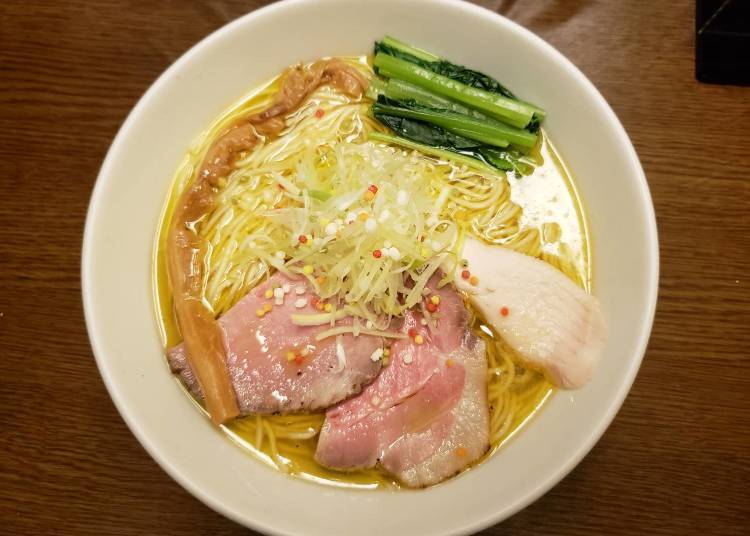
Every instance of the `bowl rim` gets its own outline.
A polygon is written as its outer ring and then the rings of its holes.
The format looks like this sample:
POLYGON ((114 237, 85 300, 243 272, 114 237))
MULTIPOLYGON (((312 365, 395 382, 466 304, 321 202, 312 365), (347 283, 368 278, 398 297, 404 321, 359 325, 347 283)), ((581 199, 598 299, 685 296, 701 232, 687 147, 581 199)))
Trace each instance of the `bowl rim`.
MULTIPOLYGON (((647 315, 642 321, 634 355, 606 414, 579 443, 577 450, 565 460, 560 462, 556 471, 550 473, 530 492, 517 498, 509 505, 483 517, 467 521, 459 527, 439 534, 471 534, 510 517, 530 504, 546 493, 572 471, 596 444, 616 416, 632 386, 645 354, 655 315, 659 282, 659 246, 654 206, 644 171, 634 147, 618 117, 594 85, 576 66, 554 47, 536 34, 517 23, 487 8, 457 0, 426 0, 432 3, 458 5, 468 12, 494 18, 498 22, 519 31, 541 48, 589 90, 597 105, 613 126, 620 146, 624 150, 633 169, 644 211, 646 234, 643 238, 648 256, 646 299, 647 315)), ((271 535, 290 536, 294 534, 256 521, 233 509, 199 487, 167 458, 139 426, 137 419, 123 398, 104 358, 105 351, 99 338, 98 320, 93 315, 95 296, 89 284, 94 254, 92 236, 107 178, 111 173, 115 154, 151 98, 159 92, 164 84, 204 48, 219 40, 236 28, 272 12, 293 9, 302 4, 313 4, 317 0, 284 0, 254 10, 227 23, 203 38, 186 51, 156 78, 131 110, 116 134, 98 173, 87 212, 81 252, 81 283, 85 322, 98 369, 114 405, 130 430, 145 450, 169 476, 192 495, 215 511, 240 524, 271 535)), ((348 0, 354 3, 368 0, 348 0)))

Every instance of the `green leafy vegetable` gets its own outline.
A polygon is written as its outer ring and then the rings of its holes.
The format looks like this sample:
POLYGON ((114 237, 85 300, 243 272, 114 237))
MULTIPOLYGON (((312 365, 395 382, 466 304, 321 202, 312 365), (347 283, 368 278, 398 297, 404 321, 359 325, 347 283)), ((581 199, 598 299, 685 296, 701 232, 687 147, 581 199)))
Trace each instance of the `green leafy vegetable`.
POLYGON ((383 95, 387 87, 387 82, 379 78, 376 77, 371 80, 369 85, 366 91, 366 96, 373 100, 377 100, 379 95, 383 95))
POLYGON ((510 150, 498 150, 487 147, 481 147, 479 152, 484 161, 499 169, 508 170, 512 170, 520 175, 527 175, 533 172, 534 167, 539 163, 531 158, 516 151, 510 150))
POLYGON ((386 141, 413 148, 417 148, 404 144, 403 140, 413 141, 415 146, 421 143, 417 149, 424 151, 424 147, 437 148, 440 157, 450 160, 456 160, 462 163, 466 163, 466 157, 480 161, 494 168, 507 171, 512 170, 521 175, 529 174, 533 169, 533 160, 529 159, 517 151, 511 150, 500 150, 450 132, 438 126, 424 123, 411 119, 376 113, 376 118, 400 136, 400 138, 392 137, 379 141, 386 141), (456 159, 457 154, 461 156, 460 160, 456 159))
POLYGON ((382 41, 375 43, 374 50, 375 54, 382 52, 391 56, 397 57, 417 64, 436 73, 461 82, 469 86, 500 94, 511 99, 516 99, 513 93, 496 80, 482 73, 452 63, 428 52, 413 47, 386 35, 382 41))
MULTIPOLYGON (((483 73, 453 63, 445 59, 402 42, 392 37, 387 36, 374 44, 374 54, 383 53, 413 63, 433 72, 472 87, 501 95, 510 99, 519 100, 512 92, 497 80, 483 73)), ((526 128, 532 132, 536 132, 545 114, 544 110, 529 103, 523 103, 534 109, 534 116, 526 128)))
POLYGON ((473 160, 487 167, 527 174, 534 170, 535 161, 524 153, 537 144, 537 132, 545 111, 533 105, 519 100, 496 80, 482 73, 452 63, 440 57, 392 38, 386 37, 375 45, 374 68, 385 80, 376 78, 368 90, 368 96, 376 101, 372 107, 373 117, 399 135, 380 140, 426 151, 426 147, 432 148, 432 154, 466 163, 473 160))
POLYGON ((400 79, 442 96, 450 98, 486 112, 515 127, 522 128, 529 124, 534 114, 535 110, 524 103, 493 93, 471 87, 423 68, 417 65, 395 57, 380 53, 375 56, 374 63, 375 67, 382 67, 389 77, 400 79))
POLYGON ((378 97, 378 101, 373 107, 373 113, 377 109, 380 114, 384 114, 415 119, 438 125, 456 134, 495 146, 504 147, 511 143, 525 149, 531 148, 536 144, 537 135, 524 130, 511 127, 493 119, 485 117, 480 118, 464 114, 448 109, 423 104, 414 100, 397 100, 387 97, 387 93, 378 97))
POLYGON ((487 144, 502 147, 507 147, 509 143, 508 139, 504 137, 502 131, 490 125, 466 116, 442 110, 436 110, 420 106, 400 107, 377 103, 373 105, 374 116, 387 115, 418 120, 439 126, 452 133, 487 144))
POLYGON ((401 54, 416 61, 422 61, 428 63, 439 62, 441 58, 429 52, 417 48, 389 36, 385 36, 381 41, 375 43, 375 52, 377 53, 380 49, 389 51, 385 53, 392 55, 401 54))
POLYGON ((424 123, 406 118, 383 114, 378 111, 374 116, 381 122, 403 137, 428 145, 454 149, 472 149, 480 147, 481 143, 447 131, 441 127, 424 123))
POLYGON ((442 109, 462 114, 489 122, 496 122, 485 114, 479 111, 466 106, 458 102, 437 95, 421 88, 400 80, 392 78, 383 86, 380 93, 390 100, 406 102, 413 101, 422 105, 437 109, 442 109))

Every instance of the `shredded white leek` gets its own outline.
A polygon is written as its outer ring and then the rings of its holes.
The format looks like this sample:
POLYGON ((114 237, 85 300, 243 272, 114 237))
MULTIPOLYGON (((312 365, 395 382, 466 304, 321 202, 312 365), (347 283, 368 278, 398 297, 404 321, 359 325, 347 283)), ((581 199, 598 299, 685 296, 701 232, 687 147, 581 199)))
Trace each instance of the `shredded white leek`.
MULTIPOLYGON (((350 333, 354 333, 356 328, 350 325, 351 326, 339 326, 319 333, 316 337, 316 341, 321 341, 329 337, 350 333)), ((361 334, 376 336, 385 338, 402 339, 408 338, 408 336, 402 333, 398 332, 379 330, 366 330, 359 330, 360 335, 361 334)))
POLYGON ((537 247, 540 237, 519 228, 520 209, 510 201, 510 190, 505 175, 480 172, 410 150, 366 140, 368 132, 384 130, 367 112, 368 103, 352 101, 326 86, 321 88, 298 110, 287 117, 287 128, 276 140, 266 140, 239 160, 220 196, 217 209, 198 229, 212 244, 205 297, 219 316, 273 270, 305 277, 318 295, 339 310, 347 307, 349 314, 384 328, 391 319, 419 302, 428 279, 443 265, 457 262, 463 232, 469 232, 489 241, 525 250, 537 247))

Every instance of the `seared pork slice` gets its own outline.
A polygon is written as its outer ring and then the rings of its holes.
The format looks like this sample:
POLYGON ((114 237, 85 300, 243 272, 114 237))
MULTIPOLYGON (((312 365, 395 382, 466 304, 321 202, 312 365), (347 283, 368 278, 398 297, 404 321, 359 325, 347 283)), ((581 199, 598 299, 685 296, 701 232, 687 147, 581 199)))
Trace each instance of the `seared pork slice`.
MULTIPOLYGON (((359 392, 376 377, 382 364, 371 359, 373 352, 383 346, 383 340, 377 336, 345 334, 316 341, 315 336, 330 328, 330 323, 316 326, 299 326, 292 323, 291 314, 320 314, 312 304, 315 296, 305 280, 292 280, 278 273, 254 289, 226 313, 218 322, 222 330, 227 358, 227 366, 242 414, 266 414, 321 410, 359 392), (266 292, 273 290, 284 297, 266 298, 266 292)), ((186 358, 184 347, 180 344, 168 351, 168 361, 173 372, 179 374, 191 392, 201 398, 202 393, 186 358)))
MULTIPOLYGON (((436 325, 424 326, 421 312, 411 311, 404 316, 403 332, 410 334, 408 339, 398 341, 391 347, 390 364, 382 370, 378 378, 359 395, 328 410, 320 435, 315 457, 321 465, 340 470, 374 467, 377 463, 411 488, 425 486, 439 482, 455 474, 484 454, 489 446, 489 419, 486 389, 486 356, 484 343, 471 332, 468 325, 468 314, 458 293, 449 286, 431 294, 439 297, 436 325)), ((438 279, 434 277, 427 286, 434 290, 438 279)))
POLYGON ((501 337, 523 357, 530 366, 542 370, 555 385, 566 388, 578 388, 588 383, 603 348, 606 336, 606 328, 598 300, 579 287, 561 272, 545 262, 505 248, 491 245, 469 238, 465 243, 462 255, 467 261, 470 274, 477 277, 473 284, 462 277, 459 269, 455 279, 456 286, 467 293, 472 303, 501 337))

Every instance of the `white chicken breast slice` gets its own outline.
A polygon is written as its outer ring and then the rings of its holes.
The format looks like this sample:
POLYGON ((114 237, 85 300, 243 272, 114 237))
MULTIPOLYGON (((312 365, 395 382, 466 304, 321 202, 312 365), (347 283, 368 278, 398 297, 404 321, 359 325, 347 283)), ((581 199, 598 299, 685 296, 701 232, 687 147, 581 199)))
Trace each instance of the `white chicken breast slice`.
POLYGON ((579 388, 588 382, 603 349, 606 337, 606 327, 598 299, 587 293, 557 269, 542 261, 506 248, 486 244, 468 237, 461 256, 468 261, 468 272, 478 280, 465 279, 460 268, 455 271, 455 283, 458 289, 466 292, 475 308, 479 310, 489 324, 531 367, 542 371, 557 386, 570 389, 579 388))

